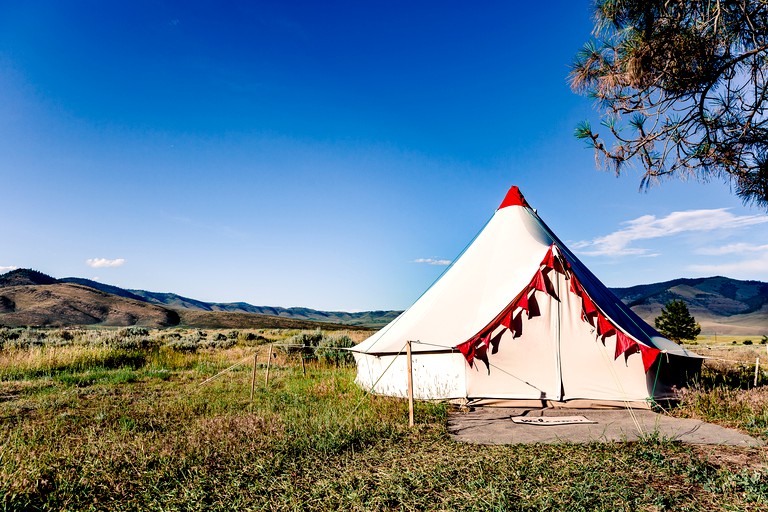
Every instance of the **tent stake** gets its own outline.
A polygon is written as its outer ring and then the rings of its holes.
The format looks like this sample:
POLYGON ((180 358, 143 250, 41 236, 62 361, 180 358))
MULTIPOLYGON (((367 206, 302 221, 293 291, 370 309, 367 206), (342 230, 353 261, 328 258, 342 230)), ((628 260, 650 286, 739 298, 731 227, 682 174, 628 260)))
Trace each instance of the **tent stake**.
POLYGON ((251 402, 253 402, 255 390, 255 386, 257 367, 257 354, 254 354, 253 367, 252 374, 251 387, 250 398, 251 402))
POLYGON ((757 387, 758 379, 758 374, 760 358, 757 355, 755 369, 754 382, 754 386, 752 387, 757 387))
POLYGON ((407 353, 408 386, 408 394, 409 416, 409 427, 414 427, 414 410, 413 387, 412 362, 411 341, 407 341, 406 347, 407 353))
POLYGON ((269 349, 268 358, 265 377, 265 388, 268 387, 269 383, 270 368, 271 364, 272 356, 272 351, 273 347, 270 343, 269 349))

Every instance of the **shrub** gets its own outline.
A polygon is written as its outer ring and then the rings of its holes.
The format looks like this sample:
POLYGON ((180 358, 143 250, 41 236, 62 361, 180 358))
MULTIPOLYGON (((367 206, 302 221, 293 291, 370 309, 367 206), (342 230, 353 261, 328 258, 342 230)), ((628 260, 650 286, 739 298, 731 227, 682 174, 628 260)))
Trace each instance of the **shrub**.
POLYGON ((730 364, 709 363, 702 366, 702 370, 693 386, 708 390, 720 387, 725 387, 731 389, 748 389, 753 386, 754 378, 754 364, 742 363, 734 365, 730 364))
POLYGON ((104 346, 125 350, 136 350, 149 348, 157 343, 150 339, 148 329, 141 327, 128 327, 108 334, 103 340, 104 346))
POLYGON ((143 327, 132 326, 121 330, 120 332, 123 336, 127 336, 148 337, 149 335, 149 330, 143 327))
POLYGON ((270 340, 260 335, 250 332, 241 333, 237 331, 232 331, 238 333, 237 338, 237 342, 245 346, 254 346, 262 344, 270 340))
POLYGON ((12 336, 3 343, 3 348, 10 349, 28 349, 36 347, 43 347, 46 343, 47 335, 45 332, 34 329, 26 328, 17 330, 18 334, 12 336))
POLYGON ((45 343, 49 346, 56 346, 61 347, 74 345, 83 343, 86 331, 82 329, 65 328, 63 329, 54 330, 49 332, 45 343))
POLYGON ((21 329, 14 329, 6 327, 0 327, 0 349, 7 348, 11 348, 10 342, 15 342, 21 335, 21 329))
POLYGON ((224 349, 234 347, 237 341, 230 338, 226 335, 222 333, 217 333, 209 337, 207 333, 201 330, 188 332, 184 337, 177 333, 170 333, 160 338, 164 341, 164 348, 179 352, 192 353, 196 352, 200 349, 224 349))
POLYGON ((199 346, 200 348, 213 349, 217 348, 220 349, 232 348, 236 344, 236 340, 230 339, 223 334, 219 334, 210 340, 205 340, 207 339, 200 340, 199 346))
POLYGON ((339 335, 341 336, 323 337, 318 344, 316 355, 319 361, 337 366, 352 364, 354 361, 354 357, 350 351, 341 349, 354 347, 355 343, 348 335, 339 335))
POLYGON ((73 332, 69 330, 60 330, 53 333, 53 335, 64 341, 72 341, 75 337, 73 332))
POLYGON ((748 339, 746 340, 744 340, 743 344, 746 345, 751 345, 753 344, 752 340, 748 339))
POLYGON ((172 339, 166 343, 163 347, 174 351, 188 353, 193 353, 197 351, 199 347, 199 340, 189 337, 184 337, 186 338, 172 339))
POLYGON ((303 332, 290 337, 286 341, 284 346, 279 346, 278 349, 288 354, 302 354, 305 360, 314 360, 317 358, 315 350, 323 338, 322 332, 319 329, 311 332, 303 332))

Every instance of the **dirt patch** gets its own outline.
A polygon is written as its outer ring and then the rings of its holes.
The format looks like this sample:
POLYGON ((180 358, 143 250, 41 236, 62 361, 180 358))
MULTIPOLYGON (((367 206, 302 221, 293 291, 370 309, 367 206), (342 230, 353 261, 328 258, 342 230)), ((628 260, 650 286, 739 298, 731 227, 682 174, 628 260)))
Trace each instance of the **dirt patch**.
POLYGON ((691 448, 695 454, 705 459, 714 465, 720 468, 737 468, 748 471, 765 471, 768 466, 768 451, 760 448, 742 448, 726 446, 696 445, 691 448))

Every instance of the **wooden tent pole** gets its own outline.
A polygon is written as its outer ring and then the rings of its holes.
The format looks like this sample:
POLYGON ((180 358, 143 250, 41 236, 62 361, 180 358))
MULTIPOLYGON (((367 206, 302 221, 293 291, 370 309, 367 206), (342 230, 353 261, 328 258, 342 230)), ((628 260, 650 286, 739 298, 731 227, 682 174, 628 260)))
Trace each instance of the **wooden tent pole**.
POLYGON ((414 427, 414 409, 413 386, 412 363, 411 341, 407 341, 406 347, 407 357, 408 385, 408 394, 409 416, 409 427, 414 427))

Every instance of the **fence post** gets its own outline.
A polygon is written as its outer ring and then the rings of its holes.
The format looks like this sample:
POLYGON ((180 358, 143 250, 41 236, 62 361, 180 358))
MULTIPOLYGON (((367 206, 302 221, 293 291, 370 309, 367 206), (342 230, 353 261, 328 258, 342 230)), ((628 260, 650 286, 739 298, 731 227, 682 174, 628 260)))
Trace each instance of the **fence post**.
POLYGON ((250 398, 251 402, 253 402, 255 390, 255 386, 257 367, 257 355, 255 352, 254 356, 252 373, 251 388, 250 398))
POLYGON ((265 377, 265 387, 268 387, 269 381, 270 369, 272 357, 272 352, 273 348, 272 344, 270 344, 269 349, 268 358, 265 377))
POLYGON ((412 364, 412 360, 411 341, 407 341, 407 360, 408 382, 408 393, 409 415, 409 427, 414 427, 414 409, 413 386, 412 364))
POLYGON ((758 375, 759 365, 760 359, 758 355, 756 359, 755 372, 754 379, 754 383, 753 387, 757 387, 758 379, 758 375))

